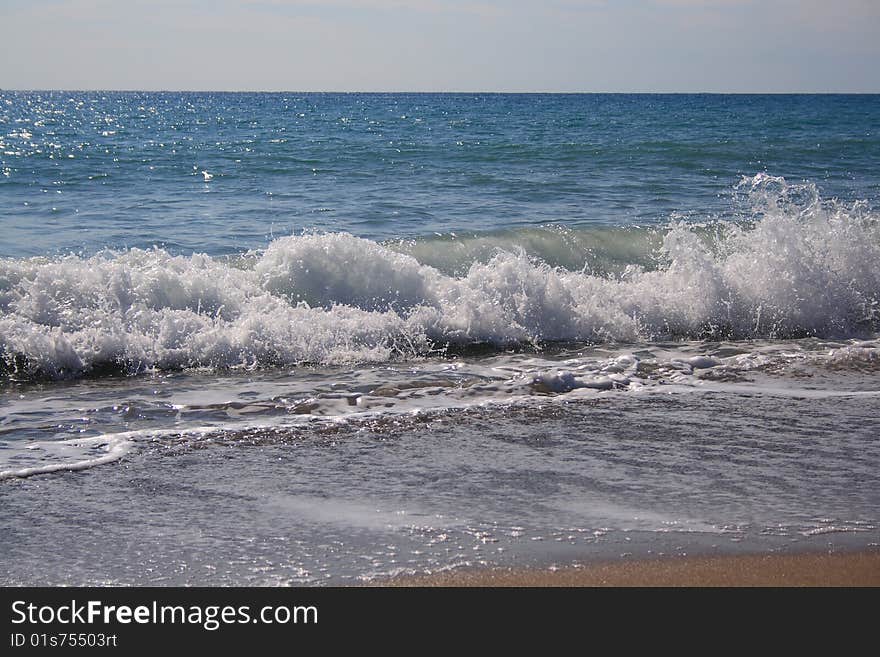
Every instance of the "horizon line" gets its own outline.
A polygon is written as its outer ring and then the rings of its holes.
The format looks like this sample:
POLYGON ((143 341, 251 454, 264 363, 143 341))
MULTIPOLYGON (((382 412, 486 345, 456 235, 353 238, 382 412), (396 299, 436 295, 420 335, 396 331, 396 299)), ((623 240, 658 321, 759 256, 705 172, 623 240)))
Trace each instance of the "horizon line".
POLYGON ((23 88, 8 88, 0 87, 0 92, 21 92, 106 93, 175 93, 284 94, 359 94, 462 95, 716 95, 720 96, 741 95, 880 95, 880 90, 874 91, 688 91, 556 91, 532 90, 528 91, 470 90, 348 90, 260 89, 207 89, 155 88, 148 89, 126 88, 53 88, 45 87, 23 88))

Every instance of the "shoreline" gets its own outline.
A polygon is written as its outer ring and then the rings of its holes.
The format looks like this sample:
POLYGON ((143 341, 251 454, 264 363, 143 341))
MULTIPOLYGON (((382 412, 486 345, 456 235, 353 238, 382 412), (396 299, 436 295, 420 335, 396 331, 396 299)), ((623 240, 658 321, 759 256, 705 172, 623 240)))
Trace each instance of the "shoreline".
POLYGON ((865 587, 880 587, 880 552, 875 547, 857 551, 827 553, 761 554, 711 556, 675 556, 627 561, 609 561, 550 568, 492 568, 455 570, 427 575, 397 577, 372 583, 378 586, 403 587, 865 587))

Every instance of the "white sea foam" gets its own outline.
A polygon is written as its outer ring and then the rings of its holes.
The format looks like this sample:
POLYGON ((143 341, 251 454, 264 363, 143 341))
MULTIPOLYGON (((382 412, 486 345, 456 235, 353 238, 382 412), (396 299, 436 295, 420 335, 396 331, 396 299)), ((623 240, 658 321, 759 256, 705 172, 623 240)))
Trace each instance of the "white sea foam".
MULTIPOLYGON (((25 478, 37 475, 68 471, 79 471, 118 461, 133 451, 138 443, 159 440, 169 437, 186 437, 194 441, 202 440, 221 430, 221 427, 199 427, 164 429, 145 429, 58 440, 14 441, 3 444, 0 454, 0 463, 7 468, 0 470, 0 481, 8 479, 25 478)), ((234 422, 222 428, 228 430, 238 428, 234 422)))
POLYGON ((678 222, 667 227, 653 269, 637 263, 607 276, 555 267, 504 241, 489 260, 475 260, 463 275, 449 275, 395 248, 343 233, 290 236, 273 241, 265 251, 234 260, 203 255, 175 256, 160 249, 68 257, 0 260, 0 354, 8 375, 62 377, 109 369, 265 367, 303 363, 379 362, 422 355, 446 345, 487 344, 501 346, 569 341, 592 342, 714 338, 856 337, 876 331, 880 312, 880 233, 877 217, 858 204, 851 207, 820 199, 812 185, 794 185, 761 174, 742 183, 756 210, 752 222, 699 226, 678 222))
POLYGON ((74 471, 83 470, 119 460, 131 450, 134 444, 130 435, 119 434, 54 441, 27 442, 24 446, 18 446, 11 454, 4 450, 3 461, 5 465, 16 465, 8 469, 0 470, 0 481, 15 478, 23 478, 39 474, 46 474, 62 471, 74 471))
POLYGON ((117 405, 94 408, 92 398, 59 396, 51 391, 8 401, 1 434, 12 439, 0 442, 0 480, 64 471, 83 470, 121 459, 144 442, 184 448, 213 443, 313 440, 316 434, 392 424, 398 428, 411 422, 420 425, 445 418, 451 413, 560 405, 583 401, 613 401, 622 395, 717 394, 808 399, 878 397, 876 380, 859 375, 859 366, 877 367, 880 350, 874 342, 855 343, 824 350, 815 340, 801 343, 767 342, 743 354, 722 355, 736 343, 641 345, 636 355, 606 347, 573 351, 571 355, 501 354, 471 362, 431 360, 397 366, 338 368, 313 376, 269 374, 258 377, 186 377, 154 399, 155 386, 131 377, 112 387, 111 399, 128 399, 123 410, 117 405), (151 425, 142 429, 65 439, 65 430, 100 430, 102 423, 137 425, 139 416, 151 425), (819 386, 823 374, 839 375, 843 368, 843 387, 832 377, 826 387, 819 386), (22 435, 47 434, 59 437, 45 440, 23 439, 22 435), (800 374, 793 377, 784 374, 794 367, 800 374), (856 375, 846 384, 851 369, 856 375))

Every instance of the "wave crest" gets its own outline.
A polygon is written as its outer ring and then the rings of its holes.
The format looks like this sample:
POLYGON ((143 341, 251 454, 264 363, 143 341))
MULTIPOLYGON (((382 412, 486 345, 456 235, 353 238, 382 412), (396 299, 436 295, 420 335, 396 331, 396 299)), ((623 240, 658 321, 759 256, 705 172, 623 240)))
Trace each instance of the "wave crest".
MULTIPOLYGON (((620 241, 620 228, 589 229, 591 244, 602 244, 601 230, 613 234, 600 257, 620 265, 617 272, 580 271, 553 265, 529 250, 536 229, 526 229, 521 245, 511 232, 500 238, 492 254, 473 259, 466 271, 455 274, 425 263, 398 245, 384 245, 343 233, 313 234, 275 239, 264 252, 235 259, 173 256, 160 249, 105 253, 93 257, 0 259, 0 350, 4 369, 9 375, 61 377, 105 369, 264 367, 302 363, 378 362, 421 355, 450 344, 534 345, 557 341, 593 342, 715 338, 855 337, 877 330, 880 306, 880 233, 877 219, 863 203, 849 206, 821 199, 813 184, 793 185, 763 174, 744 180, 737 190, 745 194, 752 209, 749 221, 702 224, 674 221, 658 237, 659 247, 649 240, 620 241), (631 255, 634 242, 643 250, 627 264, 621 257, 631 255)), ((442 238, 430 242, 440 262, 450 240, 442 238)), ((570 230, 563 237, 569 258, 574 240, 570 230)))

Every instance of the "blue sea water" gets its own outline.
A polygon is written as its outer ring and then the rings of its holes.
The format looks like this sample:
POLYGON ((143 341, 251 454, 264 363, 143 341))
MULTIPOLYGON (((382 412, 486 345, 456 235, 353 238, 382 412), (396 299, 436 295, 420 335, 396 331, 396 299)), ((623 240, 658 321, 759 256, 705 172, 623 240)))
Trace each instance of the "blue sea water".
POLYGON ((272 584, 344 582, 472 565, 541 565, 662 553, 876 547, 880 533, 880 412, 880 95, 585 95, 29 92, 1 91, 0 104, 0 580, 4 583, 272 584))
POLYGON ((14 257, 160 245, 173 253, 230 254, 265 247, 272 238, 311 229, 346 231, 373 241, 551 225, 578 226, 665 223, 674 212, 702 220, 738 214, 730 192, 741 177, 764 172, 794 182, 814 182, 826 198, 869 201, 874 208, 880 195, 880 100, 879 96, 621 95, 550 95, 0 92, 0 185, 3 238, 0 255, 14 257))

